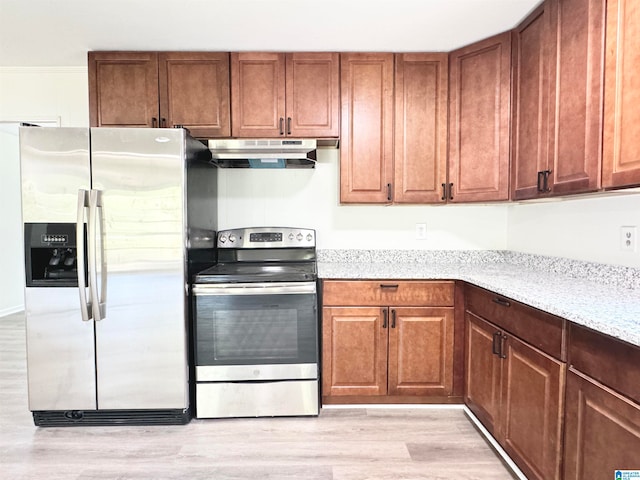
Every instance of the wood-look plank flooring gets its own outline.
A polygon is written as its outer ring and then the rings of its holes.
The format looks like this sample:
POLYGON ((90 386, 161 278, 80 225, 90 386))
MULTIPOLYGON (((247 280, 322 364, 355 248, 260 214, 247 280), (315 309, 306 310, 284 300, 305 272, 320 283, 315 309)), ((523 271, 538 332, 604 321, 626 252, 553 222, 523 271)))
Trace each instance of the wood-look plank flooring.
POLYGON ((323 409, 319 417, 195 420, 184 426, 39 428, 34 426, 27 402, 24 320, 23 313, 0 317, 0 478, 7 480, 45 479, 50 480, 157 480, 161 479, 272 480, 349 480, 452 479, 497 480, 514 478, 460 409, 385 409, 369 408, 323 409))

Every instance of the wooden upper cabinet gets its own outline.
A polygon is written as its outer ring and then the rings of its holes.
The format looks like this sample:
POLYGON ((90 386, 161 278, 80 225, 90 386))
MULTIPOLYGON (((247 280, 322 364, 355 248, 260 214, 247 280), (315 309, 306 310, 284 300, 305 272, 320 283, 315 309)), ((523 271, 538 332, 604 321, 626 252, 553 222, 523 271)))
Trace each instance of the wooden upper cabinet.
POLYGON ((339 84, 339 53, 288 53, 286 59, 286 134, 295 137, 338 137, 340 132, 339 125, 340 121, 339 84))
POLYGON ((509 200, 509 163, 511 76, 511 33, 506 32, 450 53, 449 140, 449 185, 447 189, 447 200, 453 202, 509 200))
POLYGON ((231 54, 232 131, 232 135, 238 137, 337 137, 339 132, 339 55, 335 53, 267 53, 243 52, 231 54))
POLYGON ((89 101, 90 125, 94 127, 159 127, 158 82, 158 72, 157 55, 153 52, 88 52, 89 101))
POLYGON ((512 158, 512 198, 515 200, 598 190, 601 186, 603 69, 604 35, 604 12, 605 0, 547 0, 514 31, 514 92, 512 158))
POLYGON ((181 125, 189 129, 192 136, 202 138, 230 136, 230 113, 229 64, 229 54, 216 52, 165 52, 158 54, 160 116, 160 125, 171 127, 181 125))
POLYGON ((551 0, 549 5, 551 32, 549 59, 550 63, 549 146, 549 188, 554 195, 596 191, 601 185, 602 131, 604 28, 605 0, 551 0))
POLYGON ((192 136, 202 138, 230 136, 229 81, 229 62, 228 53, 210 52, 88 52, 89 76, 90 126, 107 127, 173 127, 180 125, 188 128, 192 136))
POLYGON ((276 137, 284 135, 285 107, 285 53, 265 53, 243 52, 241 53, 231 53, 231 86, 232 108, 232 135, 238 137, 276 137))
POLYGON ((434 203, 443 202, 441 184, 446 182, 447 144, 448 57, 446 53, 407 53, 395 55, 395 111, 393 201, 397 203, 434 203))
POLYGON ((640 7, 637 0, 607 0, 605 89, 602 185, 606 188, 640 185, 640 107, 640 76, 638 72, 640 61, 640 7))
POLYGON ((548 127, 548 64, 547 60, 548 16, 548 5, 546 1, 530 14, 512 33, 512 60, 513 64, 512 83, 513 90, 511 156, 511 187, 513 200, 532 198, 538 195, 544 179, 537 173, 547 170, 548 143, 547 139, 548 127))
POLYGON ((340 202, 345 203, 391 203, 393 197, 391 192, 393 173, 393 145, 394 57, 392 53, 343 53, 341 57, 341 134, 340 163, 340 202))

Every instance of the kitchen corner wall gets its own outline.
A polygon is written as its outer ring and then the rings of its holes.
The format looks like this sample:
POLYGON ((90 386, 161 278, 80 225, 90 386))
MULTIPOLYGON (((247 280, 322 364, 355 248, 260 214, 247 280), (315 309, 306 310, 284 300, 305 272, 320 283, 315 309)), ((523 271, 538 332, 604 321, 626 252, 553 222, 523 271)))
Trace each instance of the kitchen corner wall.
MULTIPOLYGON (((219 177, 219 210, 220 228, 264 224, 309 227, 317 229, 319 248, 488 249, 505 249, 622 265, 640 267, 640 253, 624 253, 619 251, 619 226, 636 225, 640 231, 640 194, 611 197, 568 199, 548 203, 432 206, 339 206, 338 150, 319 150, 319 164, 312 170, 221 170, 219 177), (415 223, 426 223, 427 240, 415 240, 415 223)), ((42 68, 2 67, 0 71, 0 121, 59 119, 62 126, 88 126, 88 78, 86 68, 42 68)), ((3 247, 2 268, 4 274, 0 279, 0 316, 23 307, 22 291, 10 286, 20 282, 23 267, 22 252, 14 252, 15 241, 7 252, 3 247)), ((0 203, 0 220, 5 238, 22 238, 19 199, 0 203)), ((2 151, 0 161, 0 177, 4 185, 19 182, 14 158, 2 151)))
POLYGON ((522 252, 564 257, 575 259, 640 268, 640 242, 636 238, 636 252, 622 251, 620 226, 637 226, 636 230, 640 235, 640 193, 622 190, 615 193, 600 194, 583 197, 566 197, 541 203, 529 203, 511 204, 508 208, 508 228, 507 249, 522 252))

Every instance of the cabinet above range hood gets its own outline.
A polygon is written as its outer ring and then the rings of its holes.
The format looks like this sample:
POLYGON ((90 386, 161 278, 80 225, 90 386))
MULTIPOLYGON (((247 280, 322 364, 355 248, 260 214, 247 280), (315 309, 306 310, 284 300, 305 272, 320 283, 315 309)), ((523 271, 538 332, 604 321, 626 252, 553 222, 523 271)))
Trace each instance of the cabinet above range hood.
POLYGON ((316 149, 321 146, 337 146, 338 139, 331 140, 301 139, 285 138, 287 139, 212 139, 207 142, 212 155, 212 162, 222 168, 314 168, 316 161, 316 149))

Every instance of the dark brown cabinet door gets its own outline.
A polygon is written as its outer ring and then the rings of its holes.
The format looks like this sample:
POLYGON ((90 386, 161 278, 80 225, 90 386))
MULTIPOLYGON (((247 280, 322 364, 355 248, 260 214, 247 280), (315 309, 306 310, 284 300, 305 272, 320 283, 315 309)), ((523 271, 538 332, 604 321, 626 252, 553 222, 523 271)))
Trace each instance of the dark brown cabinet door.
POLYGON ((285 54, 279 53, 233 52, 231 56, 231 86, 232 108, 232 136, 239 137, 277 137, 285 135, 285 54))
POLYGON ((450 396, 453 388, 453 308, 403 308, 389 307, 388 395, 429 395, 450 396))
POLYGON ((603 158, 603 172, 602 185, 606 188, 640 185, 640 107, 640 76, 638 72, 640 60, 640 6, 637 0, 608 0, 606 16, 606 49, 604 119, 603 158))
POLYGON ((158 78, 157 54, 153 52, 88 52, 88 59, 90 125, 94 127, 159 127, 158 78))
POLYGON ((373 307, 324 307, 323 315, 322 396, 355 395, 385 395, 387 391, 387 375, 388 309, 373 307))
POLYGON ((393 174, 393 90, 394 81, 393 70, 394 58, 392 53, 343 53, 341 57, 341 137, 340 160, 340 202, 345 203, 391 203, 393 197, 391 189, 393 174))
POLYGON ((562 363, 510 335, 506 334, 503 338, 501 349, 504 360, 501 387, 501 407, 502 423, 500 437, 505 450, 530 479, 548 480, 559 479, 562 454, 562 425, 566 366, 562 363))
POLYGON ((513 66, 512 81, 513 92, 511 154, 511 177, 512 199, 516 200, 541 196, 544 183, 537 173, 547 170, 548 156, 548 142, 547 138, 548 128, 548 44, 549 17, 548 0, 539 7, 512 32, 512 62, 513 66))
POLYGON ((288 53, 286 57, 286 111, 285 134, 294 137, 339 137, 339 53, 288 53))
POLYGON ((441 184, 447 181, 446 171, 447 165, 447 135, 448 55, 443 53, 407 53, 395 55, 395 131, 393 201, 397 203, 444 203, 441 184))
POLYGON ((506 32, 450 53, 449 158, 449 187, 447 192, 448 202, 462 202, 509 200, 509 165, 511 74, 511 33, 506 32))
POLYGON ((500 404, 501 398, 500 386, 502 367, 501 359, 496 353, 495 347, 500 340, 495 338, 501 335, 501 331, 493 325, 468 312, 466 316, 465 388, 465 403, 491 433, 497 435, 499 427, 500 404))
POLYGON ((568 375, 566 397, 564 480, 600 479, 613 478, 615 470, 635 470, 639 469, 640 435, 640 406, 583 374, 570 369, 568 375))
POLYGON ((192 136, 202 138, 230 136, 229 54, 214 52, 164 52, 158 54, 160 105, 160 126, 172 127, 179 125, 188 128, 192 136))
POLYGON ((600 188, 602 121, 604 29, 605 0, 551 0, 549 9, 551 24, 550 32, 553 37, 550 41, 550 77, 549 134, 549 187, 554 195, 594 191, 600 188))

